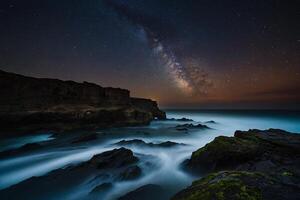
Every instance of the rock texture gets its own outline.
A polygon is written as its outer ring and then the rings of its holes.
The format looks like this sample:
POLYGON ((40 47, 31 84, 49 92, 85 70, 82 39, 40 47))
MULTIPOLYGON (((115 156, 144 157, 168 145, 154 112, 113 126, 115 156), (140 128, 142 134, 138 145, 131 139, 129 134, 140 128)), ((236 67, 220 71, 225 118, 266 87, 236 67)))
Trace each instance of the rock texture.
POLYGON ((210 129, 208 126, 200 124, 195 125, 191 123, 190 124, 186 124, 178 125, 174 128, 176 128, 176 130, 181 131, 186 131, 190 129, 210 129))
POLYGON ((116 88, 105 88, 95 84, 86 82, 80 83, 69 81, 63 81, 55 79, 46 79, 34 78, 5 72, 0 70, 0 127, 3 132, 10 130, 17 131, 46 129, 65 130, 80 128, 94 128, 112 126, 120 126, 146 124, 155 118, 162 119, 166 118, 165 113, 159 109, 156 102, 148 99, 131 98, 128 90, 116 88))
POLYGON ((171 200, 280 200, 285 199, 294 200, 299 199, 299 189, 283 184, 279 181, 272 177, 261 173, 248 172, 242 171, 222 171, 222 172, 210 174, 210 175, 204 178, 194 182, 191 186, 175 195, 171 200))
POLYGON ((193 153, 190 160, 186 162, 187 168, 198 173, 217 172, 197 181, 191 186, 176 195, 172 200, 209 199, 221 199, 225 200, 234 199, 290 199, 300 199, 300 135, 286 132, 282 130, 272 129, 264 131, 258 130, 240 131, 236 131, 234 137, 218 137, 212 142, 201 148, 193 153), (233 170, 225 172, 223 170, 233 170))
POLYGON ((114 145, 125 146, 129 146, 134 145, 148 147, 166 147, 166 148, 168 147, 181 146, 186 144, 180 143, 179 143, 168 141, 155 144, 151 142, 149 143, 144 142, 143 140, 138 139, 134 139, 132 140, 122 140, 114 144, 114 145))
POLYGON ((138 158, 134 156, 132 151, 128 149, 122 148, 118 149, 116 149, 99 154, 94 156, 87 162, 82 165, 94 166, 98 169, 110 169, 121 168, 137 162, 138 158))
POLYGON ((130 149, 120 148, 104 152, 93 156, 90 160, 75 166, 70 166, 55 170, 45 175, 38 177, 32 177, 10 187, 0 191, 1 199, 6 200, 14 199, 35 200, 39 200, 46 196, 55 198, 53 192, 56 191, 62 192, 68 189, 76 187, 84 182, 88 183, 91 180, 96 180, 99 182, 97 187, 92 190, 91 194, 95 192, 106 192, 113 183, 107 182, 109 177, 117 177, 125 171, 131 166, 135 166, 139 160, 130 149), (98 174, 96 178, 94 174, 98 174))

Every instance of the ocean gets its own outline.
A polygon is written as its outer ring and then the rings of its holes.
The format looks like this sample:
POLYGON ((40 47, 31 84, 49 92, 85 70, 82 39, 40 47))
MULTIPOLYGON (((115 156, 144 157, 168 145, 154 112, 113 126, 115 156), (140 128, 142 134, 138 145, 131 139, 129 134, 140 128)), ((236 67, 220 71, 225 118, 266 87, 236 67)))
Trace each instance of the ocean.
MULTIPOLYGON (((1 151, 17 148, 27 143, 39 142, 45 146, 42 149, 18 154, 10 157, 0 158, 0 189, 4 189, 28 179, 33 176, 43 176, 54 170, 69 166, 73 166, 90 159, 93 155, 117 148, 122 146, 115 144, 122 140, 127 140, 140 139, 147 143, 157 144, 168 141, 179 143, 181 145, 169 147, 147 147, 133 144, 124 146, 133 151, 135 156, 139 158, 139 166, 142 170, 142 176, 136 180, 126 181, 119 181, 113 178, 109 178, 104 180, 100 179, 95 182, 91 181, 97 174, 92 175, 83 180, 78 184, 59 185, 55 184, 48 194, 44 192, 43 199, 99 199, 99 196, 90 195, 91 190, 96 186, 104 182, 110 182, 114 185, 110 191, 102 195, 100 199, 107 200, 113 200, 141 186, 148 184, 157 184, 164 188, 164 197, 170 197, 180 190, 190 185, 194 180, 200 178, 185 172, 182 168, 182 163, 191 156, 192 152, 210 142, 216 137, 221 135, 228 136, 233 136, 236 130, 262 129, 263 130, 271 128, 281 129, 295 133, 300 133, 300 112, 296 111, 279 111, 227 110, 181 110, 171 109, 166 111, 168 119, 172 118, 179 119, 183 117, 194 120, 190 122, 171 120, 161 121, 155 120, 149 126, 104 129, 95 131, 99 136, 98 140, 76 144, 70 142, 76 137, 88 133, 78 131, 57 137, 49 133, 42 133, 40 134, 0 141, 1 151), (179 131, 175 129, 176 126, 184 123, 202 124, 208 126, 210 129, 196 129, 185 131, 179 131), (54 188, 60 188, 64 186, 64 190, 54 188)), ((41 197, 32 195, 32 199, 38 199, 41 197)), ((35 186, 37 191, 39 186, 35 186)))

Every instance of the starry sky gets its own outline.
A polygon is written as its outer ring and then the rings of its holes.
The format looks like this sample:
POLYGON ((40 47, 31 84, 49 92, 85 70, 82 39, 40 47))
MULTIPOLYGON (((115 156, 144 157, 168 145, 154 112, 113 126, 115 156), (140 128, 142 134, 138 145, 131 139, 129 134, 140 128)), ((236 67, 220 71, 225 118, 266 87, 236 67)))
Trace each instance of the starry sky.
POLYGON ((167 108, 246 109, 300 109, 300 5, 298 0, 225 0, 41 0, 0 0, 0 69, 31 76, 94 82, 103 86, 121 87, 129 89, 132 96, 151 98, 158 101, 160 106, 167 108))

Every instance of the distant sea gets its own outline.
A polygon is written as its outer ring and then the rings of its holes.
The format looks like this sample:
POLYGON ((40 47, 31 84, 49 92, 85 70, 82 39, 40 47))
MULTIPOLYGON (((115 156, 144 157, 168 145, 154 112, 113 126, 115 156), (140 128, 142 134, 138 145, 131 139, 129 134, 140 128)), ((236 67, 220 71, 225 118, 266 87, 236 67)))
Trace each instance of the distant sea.
POLYGON ((227 133, 237 130, 262 129, 277 128, 292 132, 300 133, 300 110, 236 110, 206 110, 184 109, 166 109, 167 117, 170 118, 179 118, 184 117, 203 122, 209 120, 213 120, 219 124, 224 126, 221 129, 227 133))

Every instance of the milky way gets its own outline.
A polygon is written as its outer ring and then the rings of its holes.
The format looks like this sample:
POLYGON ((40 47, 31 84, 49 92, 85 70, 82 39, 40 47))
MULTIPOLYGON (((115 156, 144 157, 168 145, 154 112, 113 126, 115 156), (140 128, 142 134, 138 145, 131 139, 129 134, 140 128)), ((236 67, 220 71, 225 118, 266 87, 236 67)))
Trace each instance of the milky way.
POLYGON ((211 84, 207 77, 207 74, 200 70, 199 67, 194 64, 188 63, 183 64, 175 54, 168 44, 163 40, 167 35, 172 33, 172 28, 162 25, 160 21, 152 17, 146 16, 145 14, 141 14, 129 8, 125 1, 118 3, 113 1, 107 0, 104 2, 109 6, 113 8, 119 15, 126 18, 129 22, 133 24, 140 29, 147 39, 150 47, 159 58, 162 63, 166 68, 168 72, 171 76, 175 84, 180 90, 186 94, 193 95, 205 94, 207 86, 211 85, 211 84))

